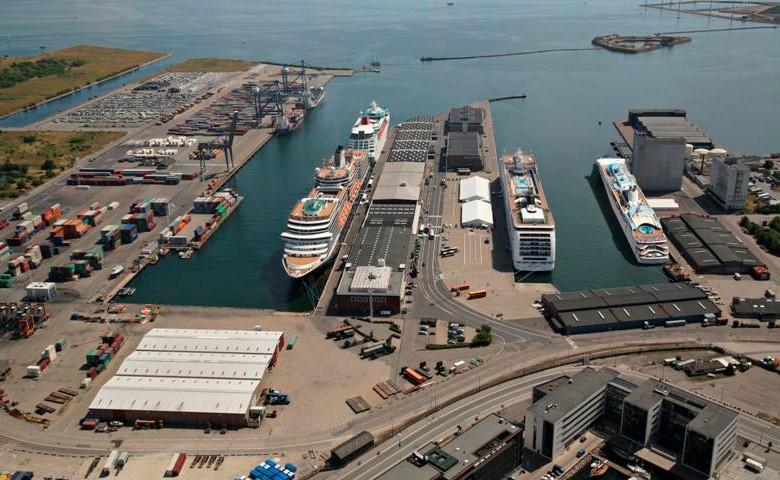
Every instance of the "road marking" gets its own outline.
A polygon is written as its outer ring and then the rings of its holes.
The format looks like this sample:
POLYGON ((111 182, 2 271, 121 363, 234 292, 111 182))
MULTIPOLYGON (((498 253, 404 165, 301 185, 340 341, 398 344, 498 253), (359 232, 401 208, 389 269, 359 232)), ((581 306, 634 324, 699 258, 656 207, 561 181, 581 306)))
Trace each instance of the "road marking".
POLYGON ((578 347, 571 337, 567 336, 568 337, 565 337, 566 342, 570 345, 572 349, 577 349, 578 347))

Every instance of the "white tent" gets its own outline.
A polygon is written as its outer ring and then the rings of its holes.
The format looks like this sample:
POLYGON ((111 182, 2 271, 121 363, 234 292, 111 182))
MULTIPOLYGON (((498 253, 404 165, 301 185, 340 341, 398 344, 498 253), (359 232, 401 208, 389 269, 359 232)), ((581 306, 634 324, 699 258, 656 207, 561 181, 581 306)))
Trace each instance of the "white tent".
POLYGON ((475 200, 482 200, 486 202, 491 202, 489 180, 485 178, 477 176, 472 176, 459 182, 460 191, 459 196, 460 202, 469 202, 475 200))
POLYGON ((463 204, 461 211, 461 225, 464 227, 482 227, 484 226, 493 227, 493 218, 491 204, 481 200, 474 200, 463 204))

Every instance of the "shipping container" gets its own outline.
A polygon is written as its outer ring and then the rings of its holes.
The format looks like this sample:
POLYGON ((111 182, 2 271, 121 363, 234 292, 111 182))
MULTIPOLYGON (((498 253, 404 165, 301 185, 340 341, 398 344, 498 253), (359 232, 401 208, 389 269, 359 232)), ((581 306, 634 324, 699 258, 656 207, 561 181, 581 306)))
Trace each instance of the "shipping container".
POLYGON ((419 372, 414 369, 409 367, 405 367, 402 371, 402 375, 408 380, 415 385, 420 385, 428 379, 419 372))
POLYGON ((473 299, 482 298, 486 297, 487 293, 487 290, 482 289, 484 290, 478 290, 470 291, 468 294, 468 299, 473 299))
POLYGON ((169 465, 165 472, 165 477, 175 477, 179 475, 183 467, 186 460, 186 454, 182 452, 173 456, 169 465))

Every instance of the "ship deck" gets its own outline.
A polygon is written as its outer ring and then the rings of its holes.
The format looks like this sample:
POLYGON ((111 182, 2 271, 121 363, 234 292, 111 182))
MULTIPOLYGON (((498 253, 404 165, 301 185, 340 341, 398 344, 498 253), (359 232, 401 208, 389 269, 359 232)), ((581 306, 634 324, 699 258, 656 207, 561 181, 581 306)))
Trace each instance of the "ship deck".
POLYGON ((533 155, 526 153, 522 153, 521 160, 524 166, 528 167, 531 172, 531 178, 533 182, 533 186, 541 205, 536 207, 543 212, 545 217, 544 222, 536 223, 527 223, 522 221, 520 214, 521 210, 513 201, 519 197, 514 194, 514 189, 511 182, 515 176, 509 173, 507 169, 509 165, 514 163, 513 155, 506 155, 502 157, 502 163, 501 168, 505 169, 506 173, 504 180, 504 191, 511 195, 510 202, 511 215, 515 229, 532 228, 553 228, 555 222, 545 194, 544 190, 538 170, 538 165, 533 155))

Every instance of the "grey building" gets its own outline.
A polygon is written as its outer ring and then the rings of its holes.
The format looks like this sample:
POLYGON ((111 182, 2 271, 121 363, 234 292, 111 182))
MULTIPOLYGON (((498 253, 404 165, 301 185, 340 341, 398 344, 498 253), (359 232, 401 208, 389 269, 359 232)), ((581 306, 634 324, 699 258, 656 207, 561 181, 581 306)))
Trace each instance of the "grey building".
POLYGON ((467 430, 446 443, 440 444, 434 443, 426 445, 416 451, 412 457, 397 464, 376 479, 379 480, 501 480, 522 462, 523 429, 492 413, 467 430))
POLYGON ((648 380, 625 398, 620 434, 636 446, 659 450, 675 456, 678 467, 678 475, 685 475, 684 470, 688 468, 708 477, 712 475, 734 446, 736 439, 738 414, 734 412, 664 383, 648 380))
POLYGON ((564 382, 560 382, 552 389, 548 381, 547 387, 534 391, 534 398, 541 392, 545 393, 528 409, 525 419, 524 443, 527 448, 546 458, 553 460, 586 431, 590 429, 604 414, 606 401, 606 385, 619 376, 617 371, 606 369, 597 370, 590 368, 586 368, 564 382))
POLYGON ((712 163, 710 181, 707 192, 721 207, 727 210, 739 210, 744 209, 746 200, 748 193, 748 186, 750 175, 750 170, 748 167, 734 159, 713 158, 712 163))
POLYGON ((446 154, 446 163, 447 169, 468 168, 473 171, 483 170, 484 165, 482 155, 482 143, 480 134, 476 132, 457 132, 450 132, 447 137, 446 154))
POLYGON ((524 436, 525 446, 552 461, 586 431, 594 427, 607 434, 609 444, 651 463, 660 456, 664 469, 671 462, 671 472, 675 477, 687 479, 712 476, 735 445, 738 417, 737 413, 667 384, 651 380, 637 385, 620 376, 616 371, 606 368, 595 370, 588 367, 571 377, 563 376, 537 386, 533 392, 534 402, 526 415, 524 436))
POLYGON ((676 191, 680 189, 683 172, 686 143, 696 148, 713 148, 712 139, 687 119, 685 109, 630 109, 627 121, 619 121, 612 123, 631 151, 630 166, 639 186, 646 192, 659 192, 676 191))
POLYGON ((685 152, 685 141, 683 137, 671 138, 655 138, 650 131, 637 129, 634 133, 634 146, 630 164, 631 169, 641 189, 646 192, 663 192, 680 190, 683 175, 685 152))

